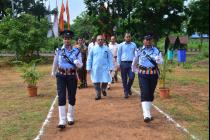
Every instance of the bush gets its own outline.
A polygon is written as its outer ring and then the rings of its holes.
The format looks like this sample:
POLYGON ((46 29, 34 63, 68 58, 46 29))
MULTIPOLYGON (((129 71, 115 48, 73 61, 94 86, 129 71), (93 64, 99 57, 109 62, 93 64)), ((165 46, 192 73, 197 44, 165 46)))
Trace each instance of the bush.
POLYGON ((41 75, 39 71, 37 71, 36 67, 36 63, 40 61, 40 59, 36 59, 38 60, 34 60, 29 63, 27 63, 20 61, 14 61, 13 63, 21 67, 18 67, 18 68, 21 73, 21 77, 22 77, 25 83, 27 83, 28 87, 35 86, 37 85, 38 81, 41 77, 41 75))

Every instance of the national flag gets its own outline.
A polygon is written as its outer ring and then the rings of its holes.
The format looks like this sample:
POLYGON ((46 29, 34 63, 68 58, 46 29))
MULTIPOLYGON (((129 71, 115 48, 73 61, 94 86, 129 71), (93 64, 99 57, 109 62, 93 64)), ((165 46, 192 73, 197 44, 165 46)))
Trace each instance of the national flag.
MULTIPOLYGON (((50 24, 51 22, 51 16, 52 15, 48 14, 47 19, 50 24)), ((50 12, 50 4, 49 2, 48 8, 48 12, 50 12)))
POLYGON ((70 30, 70 16, 69 11, 68 0, 67 0, 66 5, 66 12, 67 18, 68 30, 70 30))
POLYGON ((59 33, 58 35, 58 9, 57 0, 56 1, 56 13, 55 11, 54 16, 53 29, 54 37, 58 37, 59 33))
MULTIPOLYGON (((49 28, 47 35, 48 39, 50 37, 52 37, 52 33, 53 35, 52 30, 50 26, 50 30, 49 28)), ((51 15, 49 13, 47 17, 48 23, 51 23, 51 15)), ((48 11, 50 11, 50 2, 48 6, 48 11)))
POLYGON ((63 2, 63 0, 62 1, 61 10, 60 11, 59 24, 60 32, 64 31, 64 19, 63 14, 64 16, 65 8, 63 2))
POLYGON ((55 12, 54 15, 53 29, 54 36, 57 37, 59 36, 58 29, 58 12, 55 12))

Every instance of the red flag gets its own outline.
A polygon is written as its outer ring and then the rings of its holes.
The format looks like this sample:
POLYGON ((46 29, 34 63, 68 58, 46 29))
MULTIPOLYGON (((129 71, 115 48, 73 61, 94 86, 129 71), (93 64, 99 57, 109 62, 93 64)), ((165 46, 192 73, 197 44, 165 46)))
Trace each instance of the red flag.
POLYGON ((69 11, 68 0, 67 0, 66 5, 66 12, 67 18, 68 30, 70 30, 70 16, 69 11))
POLYGON ((62 1, 62 3, 60 12, 59 23, 59 27, 61 32, 64 31, 64 16, 63 15, 65 11, 65 6, 64 8, 63 0, 62 1))

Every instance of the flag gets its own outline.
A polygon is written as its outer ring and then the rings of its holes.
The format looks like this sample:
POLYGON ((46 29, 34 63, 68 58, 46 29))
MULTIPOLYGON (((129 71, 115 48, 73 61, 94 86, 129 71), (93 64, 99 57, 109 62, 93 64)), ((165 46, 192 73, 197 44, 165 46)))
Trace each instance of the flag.
POLYGON ((54 37, 58 37, 59 33, 58 35, 58 12, 56 12, 55 11, 54 16, 53 29, 54 37))
POLYGON ((59 33, 58 35, 58 9, 57 0, 56 1, 56 13, 55 11, 54 16, 53 29, 54 37, 58 37, 59 33))
MULTIPOLYGON (((51 22, 51 16, 52 15, 48 14, 47 19, 50 24, 51 22)), ((48 12, 50 12, 50 4, 49 2, 48 8, 48 12)))
POLYGON ((68 0, 67 0, 66 5, 66 12, 67 18, 68 30, 70 30, 70 18, 69 11, 68 0))
POLYGON ((60 32, 64 31, 64 19, 63 14, 64 16, 65 8, 63 2, 63 0, 62 1, 61 10, 60 11, 59 24, 60 32))
MULTIPOLYGON (((52 37, 52 30, 50 26, 50 30, 49 28, 47 35, 48 39, 50 37, 52 37)), ((48 23, 51 23, 51 16, 50 13, 47 17, 48 23)), ((48 6, 48 11, 50 11, 50 2, 48 6)))

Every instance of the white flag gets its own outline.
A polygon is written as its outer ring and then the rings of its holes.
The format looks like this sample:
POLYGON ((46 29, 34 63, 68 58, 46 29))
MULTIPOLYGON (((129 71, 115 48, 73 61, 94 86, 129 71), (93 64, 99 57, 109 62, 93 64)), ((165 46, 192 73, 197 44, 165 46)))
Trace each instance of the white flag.
POLYGON ((58 14, 56 12, 54 15, 53 29, 54 36, 57 37, 59 36, 58 31, 58 14))
MULTIPOLYGON (((47 17, 48 22, 51 23, 51 14, 49 14, 47 17)), ((48 6, 48 11, 50 12, 50 2, 48 6)))
MULTIPOLYGON (((51 27, 50 28, 48 31, 47 36, 48 38, 52 37, 53 33, 51 27)), ((48 23, 51 23, 51 16, 50 13, 47 17, 48 23)), ((50 11, 50 2, 48 6, 48 11, 50 11)))
POLYGON ((49 38, 53 36, 53 32, 52 29, 49 29, 47 35, 48 39, 49 38))

